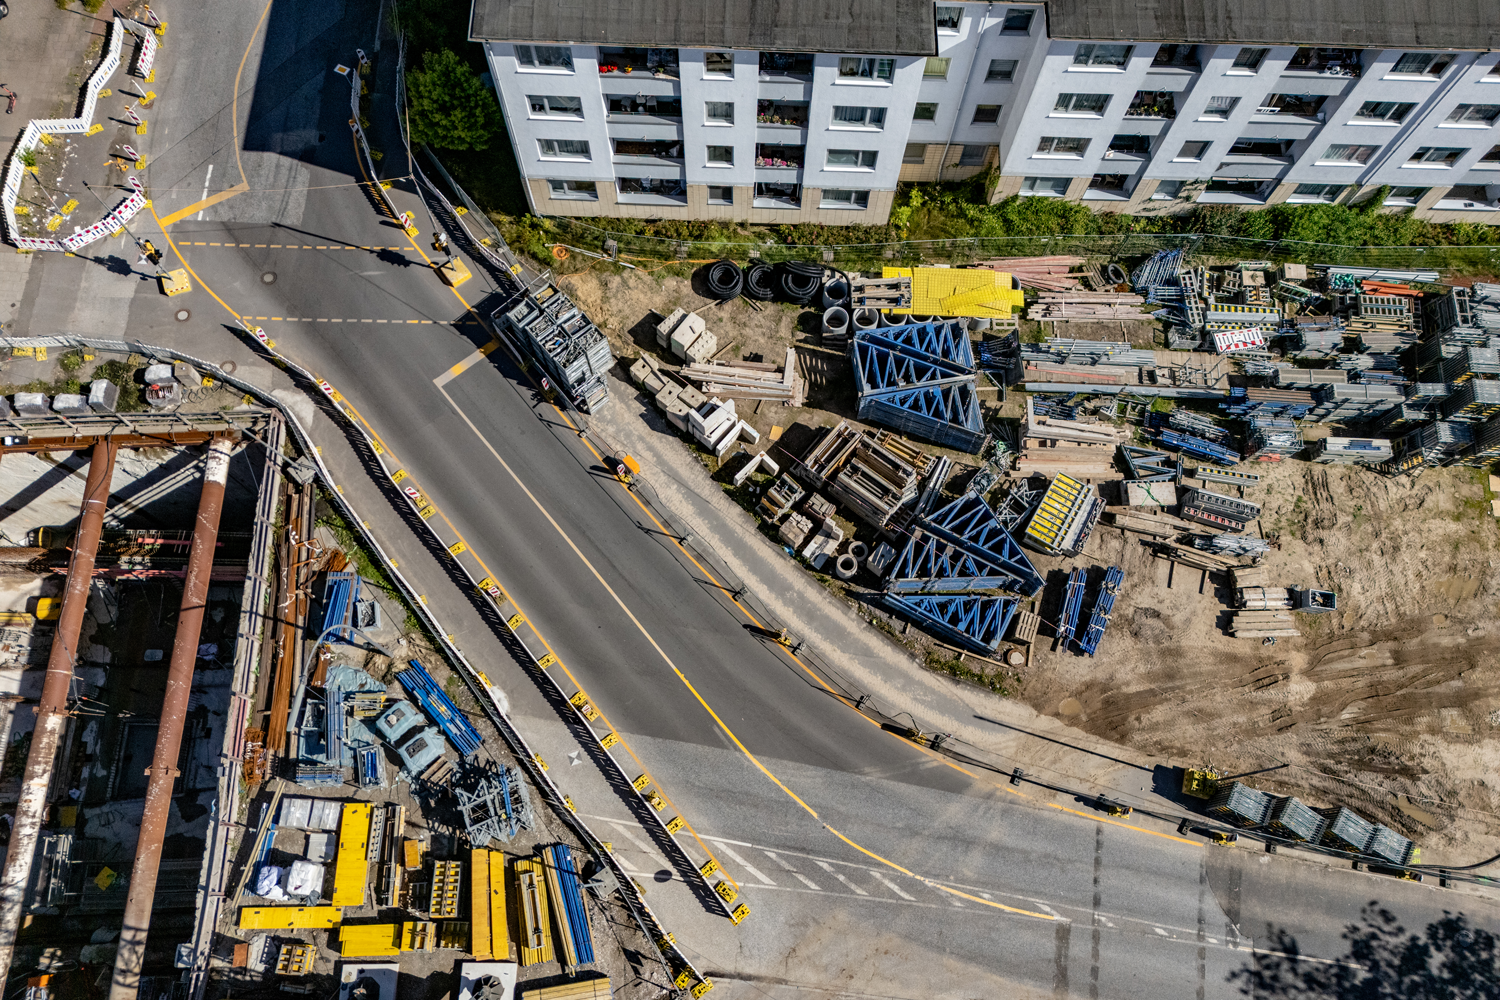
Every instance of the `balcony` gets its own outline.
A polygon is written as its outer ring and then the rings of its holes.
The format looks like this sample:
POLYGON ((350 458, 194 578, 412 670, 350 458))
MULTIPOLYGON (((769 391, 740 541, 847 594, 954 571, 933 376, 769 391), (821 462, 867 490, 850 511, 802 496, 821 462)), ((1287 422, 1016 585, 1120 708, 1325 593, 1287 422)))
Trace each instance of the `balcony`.
POLYGON ((1267 180, 1214 177, 1195 201, 1206 204, 1245 204, 1256 205, 1263 204, 1275 186, 1275 180, 1267 180))
POLYGON ((633 204, 683 205, 687 203, 685 181, 680 178, 670 178, 620 177, 617 181, 617 200, 622 203, 633 204))
POLYGON ((801 185, 796 183, 757 182, 754 187, 753 208, 798 209, 801 204, 801 185))
POLYGON ((784 101, 762 99, 757 102, 757 121, 761 126, 784 127, 804 129, 808 127, 809 106, 808 102, 784 101))
POLYGON ((759 78, 764 81, 789 81, 800 82, 811 81, 813 74, 813 55, 805 53, 760 52, 759 57, 759 78))
POLYGON ((1433 205, 1433 209, 1457 211, 1483 211, 1487 212, 1500 211, 1500 195, 1494 196, 1490 193, 1495 186, 1479 185, 1455 185, 1433 205))
POLYGON ((1330 76, 1359 77, 1362 72, 1362 50, 1345 48, 1304 47, 1298 49, 1283 72, 1292 73, 1307 73, 1330 76))
POLYGON ((1275 139, 1265 139, 1245 137, 1237 140, 1231 147, 1225 159, 1226 163, 1256 164, 1261 163, 1292 163, 1291 151, 1293 143, 1289 140, 1275 139))
POLYGON ((755 166, 759 168, 788 169, 799 169, 804 166, 805 156, 805 145, 787 145, 764 143, 757 143, 755 166))
POLYGON ((614 145, 613 163, 660 163, 676 165, 683 161, 683 144, 680 139, 658 140, 643 140, 615 139, 614 145))
POLYGON ((1111 139, 1104 155, 1106 159, 1123 160, 1143 160, 1151 157, 1151 136, 1134 134, 1118 134, 1111 139))
POLYGON ((1256 116, 1270 116, 1274 115, 1307 119, 1322 122, 1325 117, 1321 109, 1328 99, 1326 95, 1292 94, 1277 93, 1269 95, 1264 104, 1255 109, 1256 116))
POLYGON ((617 75, 622 76, 640 74, 671 79, 679 79, 679 68, 678 51, 674 48, 600 47, 598 70, 601 75, 617 75))
POLYGON ((682 105, 680 97, 672 96, 606 95, 609 122, 662 122, 677 124, 682 120, 682 105))
POLYGON ((1160 46, 1151 63, 1150 71, 1174 71, 1195 73, 1202 71, 1197 45, 1177 44, 1165 44, 1160 46))
POLYGON ((1163 119, 1175 119, 1177 112, 1175 105, 1175 93, 1170 91, 1138 91, 1124 113, 1124 117, 1163 119))

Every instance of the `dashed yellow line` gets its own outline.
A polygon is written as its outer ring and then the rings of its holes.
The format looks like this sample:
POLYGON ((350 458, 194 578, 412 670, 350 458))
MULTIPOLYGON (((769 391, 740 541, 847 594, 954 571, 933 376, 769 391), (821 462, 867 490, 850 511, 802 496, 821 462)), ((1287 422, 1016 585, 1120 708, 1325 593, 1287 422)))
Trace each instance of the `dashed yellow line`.
POLYGON ((261 248, 319 250, 354 250, 378 252, 383 251, 404 251, 407 247, 395 246, 370 246, 346 244, 325 245, 263 244, 199 241, 185 241, 178 241, 181 246, 219 247, 228 248, 261 248))

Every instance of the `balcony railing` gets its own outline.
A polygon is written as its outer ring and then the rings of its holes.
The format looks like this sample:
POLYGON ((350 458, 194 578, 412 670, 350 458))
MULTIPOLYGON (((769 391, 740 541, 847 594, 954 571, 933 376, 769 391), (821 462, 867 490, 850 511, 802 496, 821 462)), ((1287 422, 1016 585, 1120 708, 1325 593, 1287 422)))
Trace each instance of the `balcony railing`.
POLYGON ((805 160, 805 145, 778 145, 761 143, 757 144, 755 166, 762 168, 802 168, 805 160))
POLYGON ((759 53, 759 75, 763 78, 792 78, 801 80, 810 79, 813 74, 813 58, 812 54, 796 53, 763 52, 759 53))
POLYGON ((600 47, 598 70, 601 75, 643 73, 655 76, 676 79, 679 75, 678 49, 673 48, 646 48, 626 47, 620 48, 600 47))
POLYGON ((1175 93, 1170 91, 1157 92, 1138 91, 1135 97, 1124 113, 1124 117, 1175 119, 1177 112, 1175 105, 1175 93))
POLYGON ((679 119, 683 116, 681 99, 677 97, 629 96, 612 96, 607 96, 609 116, 640 116, 679 119))
POLYGON ((1154 57, 1151 65, 1152 69, 1170 68, 1197 72, 1201 70, 1201 65, 1197 52, 1198 46, 1183 44, 1166 44, 1160 46, 1154 57))
POLYGON ((1362 71, 1361 49, 1305 47, 1299 48, 1287 65, 1286 70, 1292 72, 1310 72, 1325 75, 1355 77, 1360 76, 1362 71))
POLYGON ((614 155, 617 160, 645 159, 677 162, 683 159, 683 143, 679 140, 667 140, 653 141, 617 139, 615 142, 614 155))
POLYGON ((757 104, 757 122, 764 125, 783 126, 806 128, 808 123, 808 104, 804 102, 780 102, 769 100, 759 100, 757 104))

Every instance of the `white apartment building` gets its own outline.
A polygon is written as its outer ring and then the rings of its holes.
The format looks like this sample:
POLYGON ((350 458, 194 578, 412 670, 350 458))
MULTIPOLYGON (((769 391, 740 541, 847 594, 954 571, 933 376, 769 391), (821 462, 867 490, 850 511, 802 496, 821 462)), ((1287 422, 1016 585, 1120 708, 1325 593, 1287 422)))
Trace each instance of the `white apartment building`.
POLYGON ((802 0, 618 0, 590 7, 566 0, 474 0, 470 36, 483 43, 532 209, 538 214, 857 224, 884 223, 899 181, 959 180, 998 166, 993 196, 1059 197, 1135 214, 1181 212, 1201 203, 1258 206, 1283 202, 1355 202, 1388 185, 1384 207, 1410 208, 1429 220, 1500 223, 1500 19, 1474 0, 1366 3, 1361 0, 1185 0, 1173 7, 1104 0, 1054 0, 1037 4, 887 0, 802 0))

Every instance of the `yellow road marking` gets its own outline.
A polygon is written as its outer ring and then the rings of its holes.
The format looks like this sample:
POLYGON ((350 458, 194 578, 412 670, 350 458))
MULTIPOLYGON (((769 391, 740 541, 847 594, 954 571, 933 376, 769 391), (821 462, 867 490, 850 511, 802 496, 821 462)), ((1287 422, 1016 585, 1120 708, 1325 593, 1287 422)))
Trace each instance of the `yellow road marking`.
POLYGON ((501 345, 499 339, 495 338, 466 357, 434 380, 434 384, 441 386, 466 370, 474 364, 481 360, 501 345))
POLYGON ((243 182, 232 187, 189 205, 160 219, 161 225, 167 227, 202 210, 220 203, 249 190, 248 184, 243 182))

